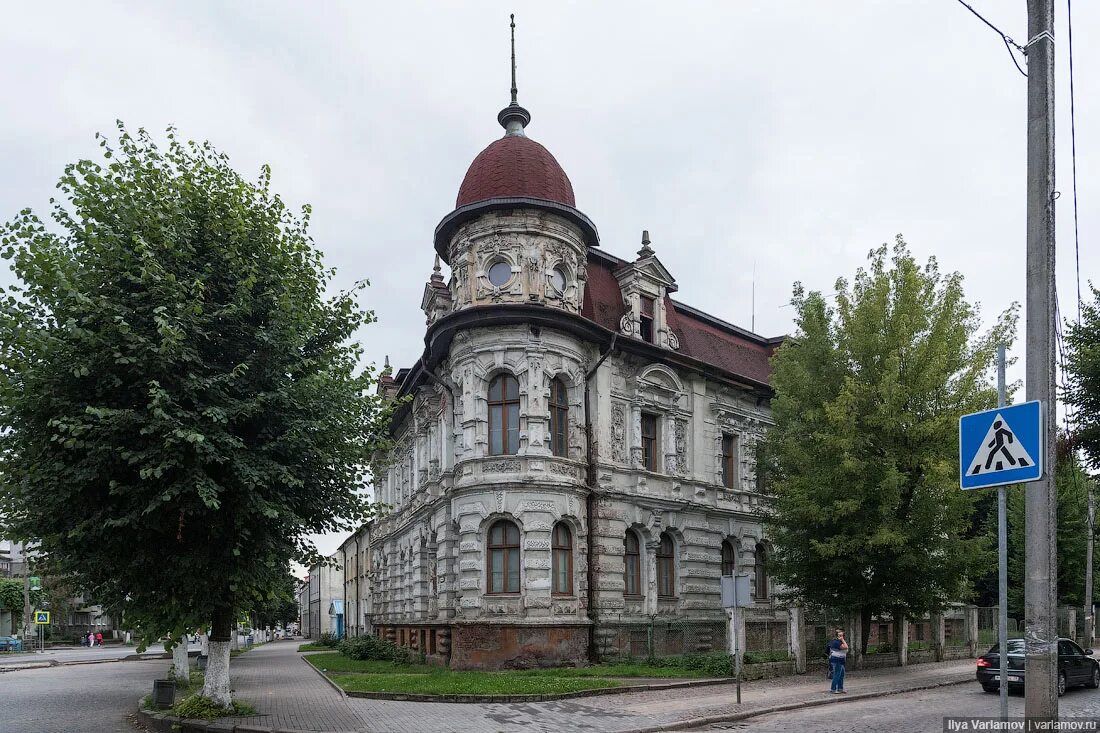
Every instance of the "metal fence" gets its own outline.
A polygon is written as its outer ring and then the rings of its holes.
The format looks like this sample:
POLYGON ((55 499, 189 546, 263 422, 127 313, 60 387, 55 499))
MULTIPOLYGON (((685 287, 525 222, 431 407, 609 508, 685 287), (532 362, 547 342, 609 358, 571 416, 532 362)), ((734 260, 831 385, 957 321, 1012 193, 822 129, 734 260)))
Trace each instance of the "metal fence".
MULTIPOLYGON (((997 643, 999 634, 998 607, 978 607, 977 611, 978 621, 978 644, 979 652, 983 652, 991 646, 997 643)), ((1023 638, 1023 622, 1010 615, 1008 619, 1008 639, 1023 638)))
POLYGON ((771 620, 747 620, 745 624, 745 645, 744 658, 746 663, 780 661, 788 659, 790 655, 789 634, 789 623, 771 620))
POLYGON ((726 623, 721 621, 668 620, 654 619, 647 621, 625 621, 617 620, 603 621, 598 628, 597 635, 601 658, 609 659, 614 658, 649 659, 711 653, 727 654, 726 633, 726 623))

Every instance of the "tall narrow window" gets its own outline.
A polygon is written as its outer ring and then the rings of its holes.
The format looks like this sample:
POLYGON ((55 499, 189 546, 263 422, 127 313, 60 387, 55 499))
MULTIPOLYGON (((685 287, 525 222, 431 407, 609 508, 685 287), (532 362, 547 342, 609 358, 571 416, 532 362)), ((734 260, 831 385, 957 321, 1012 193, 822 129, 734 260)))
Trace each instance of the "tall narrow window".
POLYGON ((518 382, 515 377, 509 374, 500 374, 490 382, 488 394, 489 443, 490 455, 512 455, 518 453, 519 431, 519 393, 518 382))
POLYGON ((762 543, 757 543, 755 550, 755 597, 760 600, 764 600, 768 598, 769 593, 767 567, 767 547, 762 543))
POLYGON ((675 597, 675 567, 674 544, 671 536, 667 533, 662 533, 656 556, 657 564, 657 574, 658 596, 663 597, 675 597))
POLYGON ((550 397, 549 401, 550 415, 551 449, 554 455, 564 457, 568 455, 568 392, 564 381, 560 378, 555 378, 550 385, 550 397))
POLYGON ((640 316, 639 320, 640 332, 640 337, 644 340, 651 343, 654 341, 654 323, 655 299, 645 296, 640 296, 640 316))
POLYGON ((625 583, 624 594, 628 596, 641 596, 641 562, 639 542, 634 532, 628 530, 624 542, 624 556, 625 562, 624 577, 625 583))
POLYGON ((506 520, 500 520, 491 527, 488 539, 488 549, 489 559, 487 593, 518 593, 520 588, 520 556, 519 531, 515 524, 506 520))
POLYGON ((552 541, 552 593, 559 595, 573 595, 573 564, 572 539, 569 527, 564 522, 560 522, 554 526, 552 541))
POLYGON ((722 542, 721 551, 721 575, 726 576, 733 576, 736 570, 735 551, 733 544, 729 539, 722 542))
POLYGON ((738 443, 737 436, 732 434, 724 434, 722 437, 722 481, 724 486, 732 489, 737 487, 737 453, 738 443))
POLYGON ((643 465, 648 471, 657 471, 659 463, 658 454, 658 420, 656 415, 644 413, 641 416, 641 434, 643 465))

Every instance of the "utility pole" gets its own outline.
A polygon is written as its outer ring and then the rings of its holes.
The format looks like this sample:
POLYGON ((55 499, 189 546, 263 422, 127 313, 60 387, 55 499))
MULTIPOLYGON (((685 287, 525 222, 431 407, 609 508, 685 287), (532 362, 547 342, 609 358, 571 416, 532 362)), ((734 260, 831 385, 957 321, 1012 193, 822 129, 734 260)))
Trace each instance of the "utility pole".
POLYGON ((1043 415, 1042 458, 1045 477, 1026 485, 1025 542, 1025 621, 1026 657, 1025 716, 1029 721, 1054 720, 1058 718, 1057 675, 1056 595, 1057 591, 1055 460, 1053 447, 1056 430, 1055 373, 1055 326, 1054 125, 1054 21, 1053 0, 1028 0, 1027 169, 1027 199, 1026 384, 1027 400, 1041 400, 1043 415))
POLYGON ((1093 488, 1092 478, 1090 476, 1086 481, 1087 497, 1087 541, 1085 587, 1084 610, 1084 636, 1083 640, 1085 648, 1091 648, 1093 643, 1094 629, 1093 586, 1093 564, 1095 521, 1095 498, 1093 488))
MULTIPOLYGON (((1008 662, 1007 639, 1008 597, 1007 589, 1008 581, 1007 539, 1007 487, 1001 484, 998 488, 998 606, 999 678, 1000 716, 1002 721, 1008 721, 1008 662)), ((1005 373, 1006 367, 1006 347, 1002 344, 997 346, 997 377, 998 407, 1004 407, 1006 399, 1005 373)))

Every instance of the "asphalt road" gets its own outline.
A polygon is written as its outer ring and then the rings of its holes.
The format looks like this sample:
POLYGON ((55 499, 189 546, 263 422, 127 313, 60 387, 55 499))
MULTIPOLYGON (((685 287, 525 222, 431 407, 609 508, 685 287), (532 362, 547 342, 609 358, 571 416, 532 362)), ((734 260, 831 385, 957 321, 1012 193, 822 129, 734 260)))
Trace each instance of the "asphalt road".
POLYGON ((139 699, 152 691, 152 679, 165 676, 171 660, 156 660, 65 666, 13 671, 0 673, 0 733, 134 733, 135 729, 126 719, 135 710, 139 699))
MULTIPOLYGON (((746 731, 752 733, 786 733, 790 731, 813 731, 817 733, 942 733, 944 716, 998 716, 1000 696, 984 692, 976 682, 905 694, 819 706, 763 716, 742 721, 716 724, 700 730, 710 733, 718 731, 746 731)), ((1060 717, 1100 717, 1100 690, 1073 688, 1060 699, 1060 717)), ((1024 705, 1023 694, 1015 693, 1009 696, 1009 717, 1022 717, 1024 705)))

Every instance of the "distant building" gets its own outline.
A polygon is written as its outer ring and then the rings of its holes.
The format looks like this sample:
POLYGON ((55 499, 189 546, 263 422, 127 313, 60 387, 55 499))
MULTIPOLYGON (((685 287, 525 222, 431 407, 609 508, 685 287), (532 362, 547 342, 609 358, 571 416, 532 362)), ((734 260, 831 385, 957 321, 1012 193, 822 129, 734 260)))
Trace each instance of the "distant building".
MULTIPOLYGON (((785 620, 787 614, 775 606, 767 569, 769 545, 757 513, 763 498, 757 480, 755 445, 770 422, 769 358, 783 339, 762 337, 672 298, 679 287, 644 231, 636 257, 619 258, 599 239, 595 224, 578 209, 570 181, 550 151, 526 136, 530 113, 514 100, 497 116, 506 133, 475 157, 459 188, 455 208, 434 228, 436 263, 420 302, 428 323, 423 357, 379 385, 386 396, 411 398, 395 415, 393 452, 381 457, 375 496, 393 509, 369 528, 370 626, 379 634, 457 669, 577 664, 653 645, 663 654, 725 649, 725 616, 720 603, 719 575, 749 574, 755 599, 750 620, 785 620), (438 260, 451 267, 445 280, 438 260)), ((357 593, 356 626, 366 617, 357 593)))
POLYGON ((336 634, 338 630, 336 615, 333 611, 333 601, 343 601, 344 582, 343 577, 342 553, 338 551, 327 558, 337 564, 319 564, 311 567, 305 586, 305 610, 302 616, 302 632, 304 636, 315 639, 325 634, 336 634))
POLYGON ((346 635, 350 637, 372 633, 371 613, 370 572, 372 557, 369 541, 369 526, 365 526, 353 534, 340 546, 338 553, 342 559, 344 582, 343 606, 346 635))

